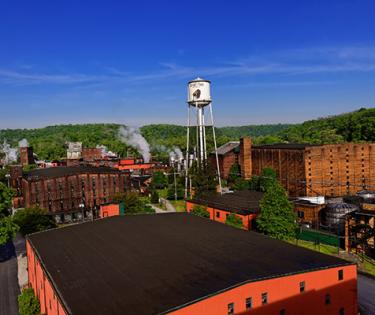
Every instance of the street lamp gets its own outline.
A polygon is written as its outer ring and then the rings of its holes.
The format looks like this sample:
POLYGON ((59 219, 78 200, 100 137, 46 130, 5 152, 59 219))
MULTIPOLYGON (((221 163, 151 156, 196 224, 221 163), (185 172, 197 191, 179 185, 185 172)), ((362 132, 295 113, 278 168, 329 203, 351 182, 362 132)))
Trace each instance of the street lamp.
POLYGON ((81 208, 82 216, 82 222, 84 219, 84 210, 85 206, 84 203, 80 203, 79 206, 80 210, 81 208))

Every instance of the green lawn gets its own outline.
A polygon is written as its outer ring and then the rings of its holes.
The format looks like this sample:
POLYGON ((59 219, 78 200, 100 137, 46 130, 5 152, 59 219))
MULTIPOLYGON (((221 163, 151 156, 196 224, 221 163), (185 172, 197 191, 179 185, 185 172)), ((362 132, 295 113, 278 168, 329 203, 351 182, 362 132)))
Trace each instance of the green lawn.
POLYGON ((159 195, 160 198, 167 198, 168 189, 166 188, 162 189, 158 189, 157 191, 159 195))
POLYGON ((337 247, 329 245, 323 244, 316 245, 312 242, 307 241, 303 240, 299 240, 293 239, 295 240, 289 240, 288 242, 290 243, 298 246, 303 247, 326 254, 331 255, 337 255, 338 251, 337 247))
MULTIPOLYGON (((293 239, 295 240, 288 240, 287 242, 291 243, 291 244, 299 246, 310 249, 311 250, 318 251, 322 253, 339 257, 337 247, 324 244, 316 245, 312 242, 307 241, 303 240, 299 240, 293 239)), ((375 261, 370 259, 369 257, 365 256, 365 258, 364 262, 359 264, 360 266, 360 270, 363 270, 368 273, 374 276, 375 276, 375 261)), ((361 258, 361 255, 357 257, 361 258)))
POLYGON ((171 204, 175 207, 177 212, 185 212, 186 210, 185 205, 185 203, 186 205, 185 200, 180 200, 174 201, 176 200, 170 200, 171 204))

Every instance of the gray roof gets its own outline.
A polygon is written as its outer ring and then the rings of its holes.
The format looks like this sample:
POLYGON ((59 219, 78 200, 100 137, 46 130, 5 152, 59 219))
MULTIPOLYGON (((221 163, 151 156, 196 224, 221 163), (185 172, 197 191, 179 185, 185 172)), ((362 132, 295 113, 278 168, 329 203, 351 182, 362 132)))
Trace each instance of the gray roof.
POLYGON ((238 141, 230 141, 221 146, 217 149, 219 155, 224 155, 236 148, 240 145, 240 142, 238 141))

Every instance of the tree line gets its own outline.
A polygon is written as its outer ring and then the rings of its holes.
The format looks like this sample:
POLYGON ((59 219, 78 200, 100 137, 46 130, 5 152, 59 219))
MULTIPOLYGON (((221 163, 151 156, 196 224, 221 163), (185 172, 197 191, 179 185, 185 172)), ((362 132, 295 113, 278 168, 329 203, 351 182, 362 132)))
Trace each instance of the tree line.
MULTIPOLYGON (((306 121, 300 124, 267 124, 216 128, 217 139, 218 145, 247 136, 252 137, 254 144, 269 144, 281 142, 321 144, 347 142, 375 142, 375 108, 362 108, 356 111, 329 117, 306 121)), ((94 147, 98 145, 105 145, 110 150, 124 156, 137 153, 135 149, 123 143, 118 137, 119 124, 83 124, 79 125, 59 125, 36 129, 10 129, 0 130, 0 144, 5 140, 15 148, 21 139, 26 138, 40 159, 54 160, 66 157, 65 141, 81 141, 85 147, 94 147)), ((167 159, 169 150, 177 145, 183 152, 186 148, 186 127, 178 125, 164 124, 150 124, 140 128, 141 133, 150 144, 151 152, 157 159, 167 159)), ((212 143, 212 133, 207 129, 208 151, 213 150, 212 143)), ((195 134, 194 127, 190 133, 195 134)), ((195 137, 191 137, 193 142, 195 141, 195 137)))

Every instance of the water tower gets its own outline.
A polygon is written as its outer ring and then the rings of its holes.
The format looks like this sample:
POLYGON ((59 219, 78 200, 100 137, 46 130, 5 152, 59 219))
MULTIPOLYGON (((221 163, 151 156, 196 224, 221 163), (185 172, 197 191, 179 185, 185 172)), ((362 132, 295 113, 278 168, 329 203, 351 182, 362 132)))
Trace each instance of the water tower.
POLYGON ((213 135, 214 149, 216 157, 216 164, 220 193, 221 191, 221 183, 217 147, 213 115, 211 95, 210 89, 211 83, 210 81, 202 79, 198 77, 188 83, 188 111, 187 134, 186 165, 185 196, 187 198, 188 182, 188 170, 191 165, 192 161, 196 161, 201 168, 207 160, 207 154, 206 131, 207 127, 211 129, 213 135), (194 135, 190 135, 192 126, 195 129, 195 142, 193 146, 192 145, 190 137, 194 135), (209 113, 209 123, 206 119, 205 115, 206 109, 209 113))

